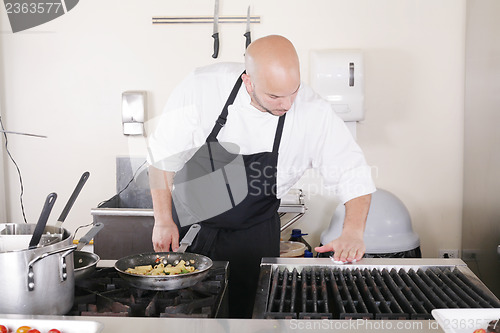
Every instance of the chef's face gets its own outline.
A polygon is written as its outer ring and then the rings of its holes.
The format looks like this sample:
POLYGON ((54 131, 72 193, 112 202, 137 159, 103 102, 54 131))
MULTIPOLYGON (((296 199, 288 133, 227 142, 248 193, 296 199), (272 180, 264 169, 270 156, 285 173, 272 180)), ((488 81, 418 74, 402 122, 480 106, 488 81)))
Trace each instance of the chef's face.
POLYGON ((300 73, 291 70, 291 74, 285 71, 275 71, 278 73, 268 73, 251 76, 244 73, 242 77, 248 92, 251 98, 251 104, 259 110, 263 112, 267 112, 276 116, 282 116, 292 107, 300 87, 300 73))
POLYGON ((251 93, 252 105, 261 111, 264 111, 276 116, 282 116, 290 109, 294 102, 298 92, 300 86, 300 82, 297 83, 297 85, 288 85, 285 89, 281 89, 280 92, 271 91, 260 88, 265 88, 264 86, 254 85, 251 93))

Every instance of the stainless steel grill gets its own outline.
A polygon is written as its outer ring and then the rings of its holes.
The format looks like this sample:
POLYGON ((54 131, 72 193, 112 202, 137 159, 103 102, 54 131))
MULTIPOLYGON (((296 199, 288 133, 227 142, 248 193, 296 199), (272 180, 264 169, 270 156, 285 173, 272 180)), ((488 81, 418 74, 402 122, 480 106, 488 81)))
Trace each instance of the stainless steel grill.
POLYGON ((395 319, 399 320, 412 319, 432 319, 431 311, 436 308, 489 308, 500 307, 500 302, 470 270, 462 260, 420 259, 363 259, 360 263, 351 265, 333 265, 329 259, 325 259, 265 258, 262 264, 258 291, 254 309, 254 318, 290 319, 395 319))

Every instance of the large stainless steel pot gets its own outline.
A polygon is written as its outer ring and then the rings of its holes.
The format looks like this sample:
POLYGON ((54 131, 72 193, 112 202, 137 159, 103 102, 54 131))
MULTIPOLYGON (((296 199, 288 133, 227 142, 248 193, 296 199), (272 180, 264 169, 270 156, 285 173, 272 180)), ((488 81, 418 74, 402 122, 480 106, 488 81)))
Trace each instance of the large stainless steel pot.
MULTIPOLYGON (((17 251, 27 249, 31 240, 34 230, 35 224, 28 224, 24 223, 20 224, 10 223, 0 224, 0 252, 17 251)), ((44 246, 58 242, 62 239, 62 228, 58 228, 53 232, 44 231, 38 246, 44 246)))
MULTIPOLYGON (((47 315, 66 314, 72 308, 74 297, 74 289, 73 252, 77 246, 72 244, 73 239, 66 229, 47 225, 43 233, 62 234, 62 240, 56 243, 32 249, 24 249, 5 252, 0 252, 0 294, 2 298, 0 302, 0 313, 9 314, 22 314, 47 315)), ((16 230, 17 234, 33 235, 36 224, 23 224, 18 228, 12 228, 12 224, 0 224, 0 228, 3 234, 8 234, 8 230, 16 230)))

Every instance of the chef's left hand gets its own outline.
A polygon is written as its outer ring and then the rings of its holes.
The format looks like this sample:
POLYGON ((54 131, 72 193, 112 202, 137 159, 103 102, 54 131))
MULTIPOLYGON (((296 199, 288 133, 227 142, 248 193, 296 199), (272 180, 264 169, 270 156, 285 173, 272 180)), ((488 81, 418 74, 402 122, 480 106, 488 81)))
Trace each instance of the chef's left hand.
POLYGON ((366 250, 363 238, 366 221, 371 200, 371 194, 357 197, 350 200, 345 203, 345 215, 342 233, 340 237, 323 246, 314 248, 318 252, 326 252, 333 251, 334 253, 333 261, 349 262, 362 260, 361 259, 366 250))
POLYGON ((355 260, 360 261, 365 252, 366 248, 363 240, 363 236, 356 233, 349 233, 344 231, 340 237, 320 247, 316 247, 315 251, 322 253, 323 252, 334 251, 334 261, 351 262, 355 260))

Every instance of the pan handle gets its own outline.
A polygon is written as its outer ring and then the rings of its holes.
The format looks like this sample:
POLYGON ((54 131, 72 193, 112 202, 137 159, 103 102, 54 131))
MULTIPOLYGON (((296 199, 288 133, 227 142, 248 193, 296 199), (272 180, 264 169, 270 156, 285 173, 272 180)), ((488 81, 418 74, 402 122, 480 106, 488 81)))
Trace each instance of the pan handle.
POLYGON ((104 224, 100 222, 98 222, 82 237, 80 239, 78 243, 77 251, 81 250, 81 249, 91 241, 104 226, 104 224))
POLYGON ((201 227, 199 224, 193 224, 183 238, 180 243, 180 246, 176 252, 180 253, 184 253, 186 250, 192 243, 199 231, 200 231, 201 227))
POLYGON ((53 251, 44 253, 38 256, 31 260, 28 264, 28 272, 27 276, 28 280, 28 291, 33 291, 35 288, 35 280, 33 268, 33 265, 37 262, 47 257, 52 255, 57 254, 64 252, 61 256, 60 263, 60 274, 61 282, 67 280, 67 270, 66 257, 70 254, 76 249, 77 245, 71 245, 71 246, 53 251))

